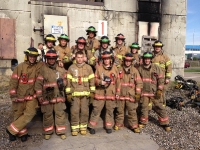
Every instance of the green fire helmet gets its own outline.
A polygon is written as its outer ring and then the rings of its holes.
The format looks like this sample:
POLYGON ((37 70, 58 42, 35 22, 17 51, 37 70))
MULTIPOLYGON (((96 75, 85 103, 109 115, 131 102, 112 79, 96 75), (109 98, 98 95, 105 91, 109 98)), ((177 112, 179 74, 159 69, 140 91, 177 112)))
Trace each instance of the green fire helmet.
POLYGON ((58 40, 63 39, 67 40, 69 43, 70 40, 68 36, 69 35, 63 34, 61 34, 58 38, 58 40))
POLYGON ((138 49, 139 51, 140 47, 139 44, 135 42, 136 43, 132 43, 129 47, 132 49, 138 49))

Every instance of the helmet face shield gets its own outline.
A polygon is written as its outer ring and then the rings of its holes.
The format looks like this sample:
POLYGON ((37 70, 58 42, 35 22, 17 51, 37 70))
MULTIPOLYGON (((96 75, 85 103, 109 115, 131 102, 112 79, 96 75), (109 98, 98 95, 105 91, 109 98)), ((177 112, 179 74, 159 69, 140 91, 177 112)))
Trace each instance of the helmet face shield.
POLYGON ((132 43, 129 47, 132 49, 138 49, 139 51, 140 48, 138 43, 132 43))
POLYGON ((104 43, 108 43, 108 45, 110 45, 110 41, 108 37, 106 36, 102 36, 100 40, 98 41, 102 44, 101 45, 104 43))
POLYGON ((63 39, 67 40, 69 43, 69 37, 65 34, 61 34, 59 38, 58 36, 58 40, 63 39))
POLYGON ((153 45, 153 47, 163 47, 164 46, 162 42, 160 40, 156 40, 153 45))
POLYGON ((84 44, 85 46, 86 42, 86 39, 83 37, 79 37, 75 42, 78 44, 84 44))
POLYGON ((58 57, 58 56, 55 50, 49 50, 48 52, 47 50, 46 56, 45 54, 46 59, 57 59, 58 57))
POLYGON ((109 43, 109 40, 105 38, 106 39, 102 39, 101 42, 104 43, 109 43))
POLYGON ((143 59, 148 58, 152 59, 153 58, 153 54, 150 52, 145 52, 143 55, 143 59))
POLYGON ((101 57, 103 59, 110 59, 112 56, 112 54, 102 54, 101 57))
POLYGON ((120 40, 124 41, 125 39, 124 35, 122 33, 118 34, 115 38, 117 40, 115 41, 120 40))
POLYGON ((27 49, 25 52, 24 50, 24 54, 26 54, 28 56, 35 56, 35 57, 39 56, 38 50, 34 48, 31 48, 27 49))
POLYGON ((96 33, 97 32, 95 28, 96 27, 91 26, 85 31, 88 32, 92 32, 96 33))

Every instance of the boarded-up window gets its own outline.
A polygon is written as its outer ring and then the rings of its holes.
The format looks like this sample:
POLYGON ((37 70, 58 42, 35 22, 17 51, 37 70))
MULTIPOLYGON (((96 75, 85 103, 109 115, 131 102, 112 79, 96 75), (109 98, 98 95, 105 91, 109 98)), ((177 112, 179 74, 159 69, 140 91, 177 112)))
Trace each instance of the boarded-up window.
POLYGON ((139 12, 138 17, 138 21, 153 22, 160 22, 160 2, 143 1, 142 1, 140 1, 138 2, 139 12))
POLYGON ((0 59, 11 59, 16 58, 15 43, 15 20, 13 19, 4 18, 0 18, 0 59))

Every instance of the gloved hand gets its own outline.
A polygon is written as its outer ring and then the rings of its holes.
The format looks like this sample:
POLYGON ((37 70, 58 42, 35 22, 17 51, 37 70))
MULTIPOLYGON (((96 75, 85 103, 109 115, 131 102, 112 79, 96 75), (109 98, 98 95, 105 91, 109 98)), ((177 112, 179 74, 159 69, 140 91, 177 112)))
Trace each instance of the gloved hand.
POLYGON ((64 67, 63 61, 62 63, 59 59, 58 64, 58 66, 62 68, 63 67, 64 67))
POLYGON ((11 98, 12 103, 13 102, 17 102, 17 98, 15 97, 16 98, 11 98))
POLYGON ((94 93, 90 93, 89 97, 92 99, 94 99, 95 95, 94 93))
POLYGON ((161 90, 157 90, 155 97, 155 99, 160 99, 162 95, 162 91, 161 90))
POLYGON ((40 101, 38 102, 43 103, 44 100, 43 97, 41 97, 37 99, 40 101))
POLYGON ((141 98, 141 94, 135 94, 135 102, 139 102, 141 98))
POLYGON ((90 93, 89 98, 90 96, 89 103, 90 104, 92 104, 94 99, 95 95, 94 93, 90 93))
POLYGON ((66 63, 69 61, 68 57, 66 56, 63 57, 63 62, 66 63))
POLYGON ((71 103, 72 99, 72 94, 68 94, 67 97, 67 101, 71 103))

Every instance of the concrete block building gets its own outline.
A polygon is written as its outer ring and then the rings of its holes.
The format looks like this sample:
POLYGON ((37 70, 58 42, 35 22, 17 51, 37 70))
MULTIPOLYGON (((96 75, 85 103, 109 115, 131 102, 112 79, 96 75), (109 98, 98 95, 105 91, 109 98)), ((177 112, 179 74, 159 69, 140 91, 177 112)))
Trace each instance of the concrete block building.
POLYGON ((111 45, 114 45, 114 37, 119 33, 123 33, 126 38, 126 44, 127 46, 134 42, 138 42, 142 47, 141 52, 151 49, 152 42, 156 39, 160 39, 164 44, 164 50, 172 60, 173 66, 173 76, 178 74, 183 76, 184 70, 185 50, 186 20, 187 0, 105 0, 1 0, 0 11, 0 75, 9 75, 12 73, 11 68, 24 60, 24 51, 31 46, 37 47, 38 42, 43 42, 45 35, 49 33, 54 33, 55 36, 59 36, 60 32, 68 34, 70 38, 70 46, 74 45, 77 38, 81 36, 87 37, 85 31, 89 26, 93 26, 99 31, 99 25, 101 21, 106 21, 106 26, 107 35, 111 41, 111 45), (58 25, 62 27, 61 29, 57 29, 58 25))

